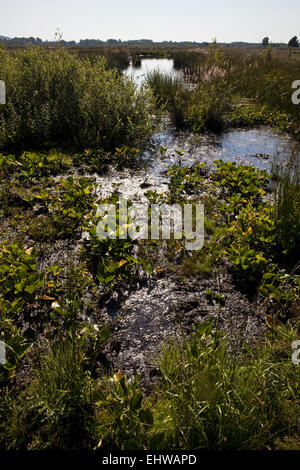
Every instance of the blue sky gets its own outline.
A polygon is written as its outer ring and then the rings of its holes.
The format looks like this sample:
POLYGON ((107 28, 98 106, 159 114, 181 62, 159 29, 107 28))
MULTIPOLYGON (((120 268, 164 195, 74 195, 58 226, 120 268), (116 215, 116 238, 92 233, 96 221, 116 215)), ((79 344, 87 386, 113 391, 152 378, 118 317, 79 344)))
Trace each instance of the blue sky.
POLYGON ((213 0, 209 1, 195 0, 91 0, 0 0, 0 35, 9 36, 32 36, 52 40, 57 27, 62 33, 65 40, 88 38, 106 39, 113 38, 125 40, 129 39, 148 38, 156 41, 171 40, 211 41, 215 36, 219 42, 246 41, 259 43, 266 34, 274 42, 286 42, 294 35, 300 36, 300 0, 213 0))

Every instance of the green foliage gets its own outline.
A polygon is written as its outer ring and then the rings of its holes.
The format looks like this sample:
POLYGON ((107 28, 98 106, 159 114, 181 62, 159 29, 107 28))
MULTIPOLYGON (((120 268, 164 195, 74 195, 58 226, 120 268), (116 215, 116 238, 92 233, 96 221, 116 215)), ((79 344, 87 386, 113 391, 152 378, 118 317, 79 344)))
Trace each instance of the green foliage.
POLYGON ((240 209, 234 221, 230 223, 227 228, 227 232, 230 237, 231 242, 235 245, 243 246, 264 254, 267 258, 275 261, 278 254, 276 251, 277 241, 277 233, 273 218, 274 212, 274 208, 266 204, 262 204, 255 208, 252 203, 250 203, 240 209))
POLYGON ((261 283, 258 290, 263 297, 271 302, 275 306, 276 314, 286 318, 292 308, 300 299, 299 293, 300 281, 300 277, 296 275, 290 275, 283 270, 278 270, 278 266, 270 266, 267 271, 263 276, 261 283))
POLYGON ((20 180, 24 180, 28 182, 32 182, 34 178, 39 178, 51 175, 55 175, 61 171, 65 170, 70 166, 71 160, 65 155, 55 151, 52 151, 48 153, 41 153, 25 152, 18 157, 11 155, 4 155, 0 154, 0 181, 11 176, 13 174, 19 176, 20 180))
POLYGON ((243 246, 232 246, 227 249, 226 253, 228 256, 228 258, 235 267, 240 271, 245 271, 248 278, 250 282, 257 283, 263 273, 268 265, 268 261, 261 253, 242 245, 243 246))
POLYGON ((34 380, 15 400, 12 395, 8 399, 8 411, 7 422, 3 424, 6 443, 7 448, 20 450, 42 448, 81 449, 90 446, 91 434, 90 430, 94 427, 94 404, 98 397, 95 385, 92 381, 89 372, 84 370, 84 362, 86 353, 85 338, 75 338, 73 333, 69 333, 66 337, 54 344, 48 353, 41 355, 33 370, 34 380))
POLYGON ((175 202, 176 200, 181 199, 184 195, 197 194, 201 189, 205 174, 205 164, 196 164, 191 168, 184 166, 172 165, 174 166, 169 167, 168 171, 170 178, 170 196, 171 202, 175 202))
POLYGON ((44 284, 44 276, 37 271, 36 258, 36 252, 32 249, 25 250, 22 245, 9 245, 2 244, 0 247, 0 339, 5 343, 7 352, 7 363, 0 367, 0 376, 3 368, 11 373, 17 366, 22 358, 31 347, 31 342, 26 339, 18 328, 15 322, 26 308, 36 301, 37 295, 41 290, 44 284))
POLYGON ((78 178, 69 177, 65 180, 62 180, 57 183, 57 193, 49 198, 46 195, 46 201, 49 211, 53 214, 54 222, 64 226, 64 232, 74 236, 74 232, 79 226, 84 224, 84 217, 90 213, 94 209, 95 199, 95 185, 87 178, 82 177, 78 178))
POLYGON ((274 224, 276 228, 278 244, 278 247, 290 264, 293 264, 300 259, 300 179, 299 175, 300 163, 300 156, 292 156, 287 166, 280 171, 275 169, 275 178, 277 182, 274 216, 274 224))
POLYGON ((89 171, 93 170, 100 174, 104 173, 108 169, 108 165, 115 164, 119 171, 127 167, 128 168, 134 167, 137 162, 140 151, 134 147, 130 147, 125 145, 124 146, 116 148, 114 152, 106 152, 102 149, 87 149, 81 154, 76 154, 73 159, 74 165, 77 167, 85 167, 89 171))
MULTIPOLYGON (((154 420, 153 414, 150 408, 146 404, 143 394, 138 388, 138 384, 137 380, 129 382, 120 370, 110 380, 106 382, 105 396, 96 404, 100 407, 99 411, 103 421, 97 428, 97 432, 100 439, 98 446, 102 448, 129 450, 144 450, 148 448, 150 432, 152 428, 154 420)), ((152 437, 152 443, 154 443, 153 436, 152 437)))
POLYGON ((174 67, 182 69, 185 80, 163 76, 158 73, 150 74, 148 82, 159 102, 164 104, 178 127, 187 127, 196 132, 206 130, 219 131, 225 125, 272 125, 285 131, 296 132, 299 127, 299 115, 297 107, 292 104, 290 91, 291 83, 299 78, 299 65, 298 61, 282 60, 275 56, 274 47, 263 48, 263 54, 239 52, 235 49, 221 48, 215 42, 205 51, 182 51, 174 53, 174 67))
POLYGON ((195 52, 188 51, 190 52, 182 51, 176 51, 173 53, 173 57, 174 67, 175 69, 194 68, 201 65, 205 60, 205 58, 203 54, 198 52, 199 51, 195 52))
POLYGON ((18 148, 43 146, 55 143, 63 144, 67 143, 80 148, 105 148, 109 150, 123 144, 142 146, 147 142, 152 132, 152 101, 151 94, 143 89, 138 91, 131 80, 122 76, 115 70, 108 69, 105 59, 99 57, 92 61, 87 58, 72 54, 62 48, 51 50, 44 48, 27 48, 11 54, 5 50, 0 50, 0 78, 5 81, 7 92, 7 104, 0 109, 0 147, 17 146, 18 148))
POLYGON ((66 179, 59 180, 56 184, 54 189, 45 189, 36 194, 31 194, 26 200, 32 204, 37 203, 44 207, 47 214, 42 220, 44 225, 49 224, 48 231, 43 234, 36 223, 32 226, 30 223, 30 232, 33 237, 40 240, 51 239, 53 235, 57 238, 76 238, 78 230, 82 230, 86 223, 86 219, 92 216, 96 209, 95 202, 96 202, 95 185, 89 178, 83 177, 70 177, 66 179))
POLYGON ((221 160, 218 160, 213 163, 217 168, 216 172, 213 174, 212 178, 219 187, 224 195, 227 196, 237 195, 244 198, 246 204, 251 200, 255 203, 261 201, 262 197, 265 193, 265 191, 268 181, 268 177, 267 173, 250 166, 238 165, 234 162, 225 162, 221 160))
POLYGON ((36 253, 34 249, 25 250, 21 245, 1 245, 0 250, 0 300, 2 307, 6 308, 8 302, 10 302, 12 307, 16 305, 19 307, 31 302, 35 299, 36 293, 43 285, 43 276, 37 272, 36 257, 36 253))
POLYGON ((234 125, 240 126, 259 125, 266 125, 276 127, 284 131, 290 131, 294 129, 294 125, 293 120, 291 115, 285 112, 275 111, 271 109, 266 105, 260 106, 254 104, 250 105, 246 104, 244 105, 239 105, 235 107, 230 117, 234 125))
MULTIPOLYGON (((38 251, 12 241, 0 244, 0 340, 6 343, 7 362, 0 366, 0 447, 4 449, 156 449, 259 449, 299 447, 299 370, 291 361, 291 343, 297 336, 291 328, 275 327, 277 317, 284 319, 299 315, 299 195, 299 163, 290 161, 284 171, 273 171, 272 181, 268 174, 247 166, 217 161, 215 171, 210 171, 200 163, 190 168, 182 165, 183 150, 176 150, 178 164, 169 168, 170 192, 162 194, 149 190, 145 194, 150 203, 166 202, 183 203, 200 195, 205 206, 205 246, 198 252, 186 253, 181 243, 172 240, 163 246, 157 241, 148 244, 118 237, 124 228, 118 219, 116 239, 97 237, 96 188, 92 178, 73 176, 52 178, 66 171, 80 174, 105 171, 112 163, 119 169, 134 167, 139 153, 135 145, 143 148, 153 129, 153 101, 151 92, 142 88, 139 92, 131 81, 110 68, 125 64, 129 54, 111 50, 106 60, 58 50, 28 49, 12 53, 0 51, 0 78, 7 82, 8 104, 0 110, 0 147, 19 147, 16 155, 0 154, 1 224, 8 239, 25 239, 28 246, 36 245, 38 251), (259 305, 268 312, 266 323, 273 332, 260 344, 245 344, 225 338, 208 322, 196 325, 190 339, 167 345, 159 361, 161 377, 154 392, 147 396, 139 389, 138 379, 109 371, 105 352, 110 335, 110 326, 95 323, 104 295, 123 280, 128 284, 141 267, 153 274, 147 262, 153 247, 168 260, 172 260, 172 274, 184 276, 183 283, 192 275, 209 277, 200 293, 211 304, 218 304, 220 316, 226 299, 219 286, 209 285, 212 278, 230 266, 254 294, 259 305), (48 256, 52 241, 70 248, 71 258, 62 265, 48 266, 48 256), (80 149, 76 155, 44 150, 54 143, 80 149), (270 181, 277 186, 275 205, 264 202, 270 181), (60 239, 79 240, 84 233, 83 250, 79 252, 60 239), (39 147, 43 151, 23 152, 25 148, 39 147)), ((176 125, 199 132, 205 129, 219 130, 226 121, 240 125, 269 124, 293 132, 299 119, 290 99, 290 84, 300 69, 295 61, 278 62, 273 49, 266 49, 261 56, 236 57, 234 52, 222 50, 215 43, 203 53, 185 51, 175 56, 175 66, 184 68, 184 80, 153 73, 147 78, 156 98, 157 109, 169 111, 176 125)), ((115 193, 106 203, 116 204, 118 197, 115 193)), ((165 267, 155 270, 163 277, 165 267)))
MULTIPOLYGON (((113 285, 123 278, 127 278, 133 269, 140 261, 134 253, 134 249, 136 242, 127 237, 124 239, 119 237, 128 228, 128 224, 123 225, 120 221, 120 215, 119 208, 116 209, 116 229, 115 238, 108 238, 100 239, 97 233, 97 225, 103 219, 96 217, 96 221, 92 221, 92 225, 87 226, 88 236, 84 241, 83 248, 83 256, 87 263, 89 268, 98 281, 105 285, 113 285)), ((109 203, 116 202, 116 198, 113 196, 109 203)))
POLYGON ((215 217, 206 215, 204 222, 205 235, 207 240, 203 248, 199 251, 194 252, 191 257, 186 258, 183 262, 182 266, 183 274, 190 275, 192 274, 201 277, 209 277, 218 270, 220 265, 224 248, 228 242, 228 235, 225 227, 219 225, 220 222, 217 222, 217 217, 215 217))
MULTIPOLYGON (((0 323, 0 340, 4 342, 5 346, 6 354, 6 362, 0 365, 0 384, 4 384, 8 383, 10 379, 15 378, 16 370, 22 360, 30 350, 32 347, 32 341, 28 340, 20 331, 15 324, 14 321, 8 318, 3 318, 2 316, 0 323)), ((9 312, 10 314, 13 312, 9 312)))
POLYGON ((290 354, 290 345, 295 332, 279 327, 274 333, 272 340, 267 340, 264 344, 253 350, 246 344, 241 348, 229 351, 227 340, 213 330, 210 322, 204 322, 196 326, 190 341, 182 345, 174 343, 166 347, 160 361, 160 367, 163 377, 159 400, 156 406, 158 415, 157 428, 164 431, 166 436, 165 449, 187 449, 226 450, 259 449, 271 448, 274 443, 274 436, 280 439, 297 432, 299 408, 299 371, 292 363, 290 354))
POLYGON ((158 72, 153 72, 147 75, 147 82, 157 100, 158 105, 162 106, 169 111, 176 126, 180 128, 187 128, 191 129, 195 132, 199 132, 208 129, 214 131, 220 130, 223 126, 223 122, 221 114, 227 105, 228 97, 230 93, 229 85, 225 94, 224 91, 225 84, 221 81, 205 81, 190 88, 183 79, 165 75, 158 72))
MULTIPOLYGON (((113 239, 108 238, 100 240, 95 227, 89 229, 89 238, 84 241, 84 257, 86 260, 89 267, 99 282, 105 285, 114 284, 122 278, 127 277, 131 271, 132 268, 138 263, 138 259, 133 254, 133 249, 134 245, 130 240, 113 239)), ((117 228, 117 234, 120 232, 117 228)))

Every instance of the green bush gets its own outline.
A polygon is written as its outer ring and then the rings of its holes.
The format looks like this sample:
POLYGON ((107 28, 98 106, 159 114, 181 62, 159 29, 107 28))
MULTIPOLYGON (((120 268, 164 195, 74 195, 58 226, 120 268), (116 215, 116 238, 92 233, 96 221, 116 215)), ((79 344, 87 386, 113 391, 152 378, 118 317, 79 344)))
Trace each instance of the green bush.
POLYGON ((30 48, 12 53, 0 50, 0 78, 6 82, 7 104, 0 107, 0 148, 14 146, 19 148, 44 146, 55 143, 64 144, 68 143, 80 148, 100 148, 112 149, 126 144, 142 147, 152 134, 152 101, 151 94, 143 89, 138 91, 131 80, 122 76, 115 70, 108 70, 104 57, 91 61, 87 58, 72 54, 59 47, 53 51, 43 48, 30 48))

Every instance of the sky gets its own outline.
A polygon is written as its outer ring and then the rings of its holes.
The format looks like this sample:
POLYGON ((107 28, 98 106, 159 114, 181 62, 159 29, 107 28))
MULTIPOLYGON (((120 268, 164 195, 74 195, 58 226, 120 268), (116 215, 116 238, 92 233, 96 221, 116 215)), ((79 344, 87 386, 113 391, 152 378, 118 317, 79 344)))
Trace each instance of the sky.
POLYGON ((244 41, 249 42, 261 42, 263 37, 268 36, 272 42, 286 42, 294 35, 300 36, 300 0, 294 0, 194 0, 55 0, 0 0, 0 35, 12 37, 39 37, 44 40, 52 40, 58 27, 65 40, 77 40, 89 38, 106 40, 110 38, 125 40, 132 39, 151 39, 158 42, 162 40, 208 42, 215 38, 220 42, 244 41))

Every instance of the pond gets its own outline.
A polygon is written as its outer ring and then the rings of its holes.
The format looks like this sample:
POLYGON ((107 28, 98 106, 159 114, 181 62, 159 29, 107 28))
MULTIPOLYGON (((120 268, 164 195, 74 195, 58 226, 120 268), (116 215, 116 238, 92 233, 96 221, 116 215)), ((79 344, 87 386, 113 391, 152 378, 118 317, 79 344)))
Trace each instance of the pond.
POLYGON ((176 71, 173 66, 173 60, 169 59, 141 59, 141 66, 137 67, 134 67, 131 62, 130 66, 123 73, 128 76, 132 76, 137 85, 140 86, 145 79, 147 73, 152 72, 157 70, 161 72, 166 74, 170 74, 174 76, 179 76, 180 72, 176 71))
MULTIPOLYGON (((220 134, 204 133, 197 136, 190 132, 176 130, 168 120, 161 130, 152 137, 152 149, 144 153, 140 157, 139 170, 125 170, 121 172, 113 168, 108 175, 96 177, 101 197, 106 197, 118 188, 118 192, 128 199, 135 201, 146 201, 145 192, 151 190, 160 193, 167 191, 169 180, 167 170, 170 165, 179 164, 190 166, 196 163, 206 163, 210 168, 215 160, 233 161, 239 164, 253 165, 258 168, 270 171, 276 158, 282 165, 296 149, 296 143, 292 137, 273 128, 265 127, 250 129, 237 128, 228 130, 220 134), (165 155, 160 152, 161 147, 167 148, 165 155), (180 158, 175 151, 183 150, 180 158)), ((129 67, 125 74, 132 75, 134 80, 140 85, 149 71, 158 70, 164 73, 177 74, 173 67, 173 61, 168 59, 142 59, 140 68, 129 67)))
MULTIPOLYGON (((210 165, 217 159, 221 159, 225 161, 235 161, 239 163, 250 164, 262 169, 270 170, 275 158, 284 163, 295 149, 296 143, 290 136, 271 128, 265 127, 250 129, 244 129, 240 128, 229 130, 217 135, 213 134, 203 134, 197 137, 191 133, 176 131, 169 123, 165 129, 154 136, 153 141, 156 145, 154 152, 147 152, 144 157, 149 166, 149 172, 158 177, 164 174, 168 165, 178 163, 178 156, 175 150, 185 149, 181 160, 182 164, 191 165, 195 163, 204 162, 210 165), (158 159, 159 146, 167 147, 168 151, 165 159, 158 159)), ((140 86, 148 73, 155 70, 175 76, 180 76, 180 72, 174 69, 172 59, 150 59, 141 59, 141 67, 135 67, 131 64, 124 73, 128 76, 132 76, 133 80, 140 86)))
POLYGON ((283 163, 294 150, 294 142, 292 138, 270 128, 253 129, 249 130, 241 129, 230 130, 219 135, 205 134, 196 137, 192 134, 185 132, 178 132, 169 124, 164 131, 157 134, 153 137, 153 149, 142 154, 139 164, 140 169, 132 170, 126 169, 121 172, 113 168, 108 175, 96 177, 101 197, 107 197, 116 190, 126 198, 138 202, 146 202, 145 191, 150 190, 160 193, 167 191, 169 181, 167 169, 171 165, 178 164, 190 166, 196 163, 206 163, 210 168, 215 160, 234 161, 239 164, 249 164, 261 169, 271 170, 272 163, 276 157, 283 163), (160 153, 160 147, 167 147, 166 154, 160 153), (184 149, 181 158, 175 151, 184 149))
POLYGON ((236 163, 252 165, 260 169, 270 170, 274 161, 278 159, 283 164, 296 149, 296 144, 293 138, 279 131, 265 127, 253 129, 243 129, 239 128, 229 130, 217 135, 209 133, 196 136, 192 134, 184 132, 179 132, 168 126, 165 131, 154 136, 154 140, 158 146, 168 147, 166 158, 158 162, 155 154, 148 153, 151 171, 157 175, 161 174, 168 165, 172 165, 178 163, 181 159, 181 164, 190 166, 196 163, 205 163, 210 167, 216 159, 220 159, 226 161, 235 161, 236 163), (182 157, 177 156, 176 150, 184 149, 182 157))

